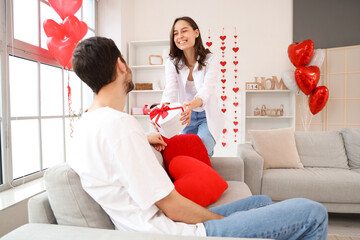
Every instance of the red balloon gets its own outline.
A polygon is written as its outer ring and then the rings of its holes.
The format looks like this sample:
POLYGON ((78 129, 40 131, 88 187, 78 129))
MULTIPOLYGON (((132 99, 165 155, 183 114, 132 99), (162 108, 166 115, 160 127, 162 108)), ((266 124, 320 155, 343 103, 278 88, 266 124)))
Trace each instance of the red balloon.
POLYGON ((311 94, 309 98, 309 106, 310 110, 312 113, 314 115, 321 111, 325 106, 328 100, 329 95, 329 91, 327 87, 325 86, 318 86, 320 87, 316 87, 314 91, 311 94))
POLYGON ((52 37, 51 37, 47 39, 47 44, 49 51, 56 60, 65 68, 71 69, 71 61, 73 50, 75 49, 77 42, 70 38, 60 39, 52 37))
POLYGON ((51 19, 47 19, 43 22, 43 26, 45 33, 47 37, 53 37, 61 39, 65 38, 65 33, 62 24, 58 24, 58 23, 51 19))
POLYGON ((70 16, 66 17, 63 24, 65 33, 67 37, 71 38, 77 41, 80 41, 86 34, 88 30, 87 24, 85 22, 81 21, 79 21, 77 17, 73 16, 70 16))
POLYGON ((312 40, 306 40, 300 43, 294 43, 288 46, 288 57, 295 67, 304 66, 310 61, 314 50, 314 44, 312 40))
POLYGON ((316 66, 311 66, 307 67, 303 66, 299 66, 295 71, 295 79, 299 88, 303 91, 305 95, 309 95, 314 89, 317 85, 319 81, 320 77, 320 71, 318 67, 316 66))
POLYGON ((82 0, 48 0, 48 1, 51 6, 58 14, 61 18, 63 20, 68 16, 74 15, 80 8, 82 4, 82 0))

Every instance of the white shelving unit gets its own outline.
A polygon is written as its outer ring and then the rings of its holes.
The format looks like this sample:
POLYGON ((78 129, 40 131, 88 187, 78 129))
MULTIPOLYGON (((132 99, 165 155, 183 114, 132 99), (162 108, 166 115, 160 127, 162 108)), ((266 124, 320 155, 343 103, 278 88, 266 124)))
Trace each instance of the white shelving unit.
MULTIPOLYGON (((149 108, 153 104, 160 103, 165 83, 165 68, 164 64, 169 53, 169 40, 155 40, 153 41, 135 41, 129 42, 128 57, 130 67, 132 71, 132 76, 134 84, 137 83, 151 83, 158 82, 160 86, 160 89, 152 90, 133 90, 128 95, 128 105, 127 110, 129 114, 132 114, 133 107, 143 108, 147 104, 149 108), (149 55, 160 55, 163 59, 163 65, 150 65, 149 60, 149 55)), ((149 131, 149 115, 133 115, 141 124, 145 131, 149 131)))
POLYGON ((243 128, 244 132, 242 142, 249 142, 250 138, 247 130, 254 129, 270 129, 290 127, 295 127, 295 95, 293 91, 287 90, 245 90, 245 99, 244 104, 245 108, 244 115, 244 121, 243 128), (284 106, 284 115, 279 117, 263 116, 255 116, 254 113, 255 108, 259 108, 261 110, 262 105, 264 105, 268 108, 279 108, 282 103, 284 106))

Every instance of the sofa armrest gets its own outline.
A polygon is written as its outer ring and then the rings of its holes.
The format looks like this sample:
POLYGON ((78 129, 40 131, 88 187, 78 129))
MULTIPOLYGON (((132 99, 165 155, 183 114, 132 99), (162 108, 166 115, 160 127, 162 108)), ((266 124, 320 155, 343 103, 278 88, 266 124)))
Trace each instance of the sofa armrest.
POLYGON ((213 157, 210 159, 213 168, 224 180, 229 181, 244 181, 244 163, 242 159, 238 157, 213 157))
POLYGON ((57 224, 56 219, 50 205, 48 198, 47 192, 43 192, 29 199, 28 204, 28 214, 29 222, 32 223, 40 223, 57 224))
POLYGON ((242 158, 244 162, 244 174, 245 182, 249 187, 251 191, 254 195, 258 195, 261 194, 261 186, 262 182, 263 170, 264 159, 253 149, 252 145, 248 144, 239 144, 238 147, 238 156, 242 158))
MULTIPOLYGON (((43 240, 61 240, 66 239, 89 240, 96 240, 100 239, 115 240, 123 239, 140 240, 146 239, 149 240, 205 240, 209 238, 205 237, 185 236, 170 235, 164 234, 156 234, 136 232, 128 232, 120 230, 96 229, 95 228, 79 227, 61 225, 47 224, 40 224, 33 223, 24 225, 2 237, 1 240, 26 240, 30 239, 43 240)), ((213 240, 238 240, 241 238, 214 237, 213 240)))

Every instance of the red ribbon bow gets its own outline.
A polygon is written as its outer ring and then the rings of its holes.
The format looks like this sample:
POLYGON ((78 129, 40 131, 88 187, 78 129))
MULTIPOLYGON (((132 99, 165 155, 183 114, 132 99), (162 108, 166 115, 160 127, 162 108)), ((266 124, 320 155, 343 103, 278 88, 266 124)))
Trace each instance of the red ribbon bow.
POLYGON ((171 108, 168 106, 163 104, 160 109, 157 107, 154 108, 150 113, 150 119, 152 120, 156 117, 155 121, 154 121, 156 125, 160 127, 158 123, 157 123, 161 115, 162 119, 164 119, 168 116, 168 112, 169 110, 182 109, 182 111, 184 111, 183 107, 179 107, 171 108))

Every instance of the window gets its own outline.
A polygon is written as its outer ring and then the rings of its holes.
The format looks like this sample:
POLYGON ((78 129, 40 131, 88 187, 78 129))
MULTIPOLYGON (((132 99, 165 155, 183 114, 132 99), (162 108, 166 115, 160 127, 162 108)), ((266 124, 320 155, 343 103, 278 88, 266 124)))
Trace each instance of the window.
MULTIPOLYGON (((1 25, 0 49, 1 57, 0 65, 2 88, 0 119, 1 126, 0 191, 7 188, 38 177, 42 176, 43 170, 66 160, 66 150, 71 131, 70 126, 73 118, 69 117, 67 86, 69 80, 72 96, 71 114, 81 114, 82 110, 87 108, 93 99, 92 91, 84 84, 80 80, 74 72, 64 70, 50 54, 47 50, 46 42, 47 38, 42 27, 42 22, 46 19, 52 19, 59 23, 63 21, 45 0, 7 0, 0 3, 1 15, 0 19, 1 25)), ((87 23, 88 31, 86 38, 96 35, 96 0, 84 0, 81 8, 75 15, 78 19, 87 23)))

